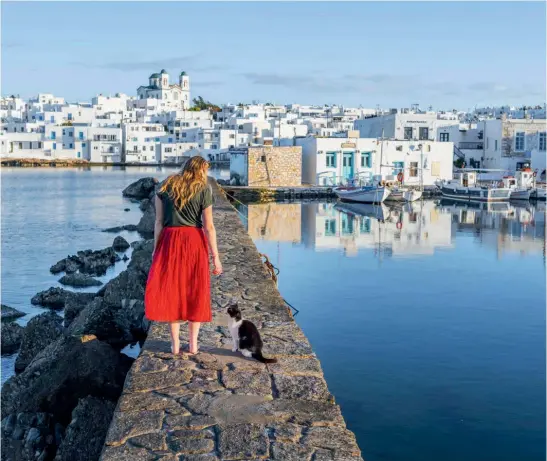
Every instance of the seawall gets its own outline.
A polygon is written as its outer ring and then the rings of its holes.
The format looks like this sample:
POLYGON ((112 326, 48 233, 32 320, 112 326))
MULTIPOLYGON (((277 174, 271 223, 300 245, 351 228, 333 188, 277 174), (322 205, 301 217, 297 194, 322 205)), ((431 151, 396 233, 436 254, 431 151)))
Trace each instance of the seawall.
MULTIPOLYGON (((255 246, 239 219, 237 212, 229 203, 215 182, 213 186, 215 198, 214 215, 224 272, 222 277, 212 277, 212 296, 213 322, 202 326, 199 337, 201 352, 193 357, 182 354, 176 357, 171 354, 168 328, 166 324, 153 323, 140 355, 129 372, 105 441, 101 461, 138 461, 142 460, 185 461, 256 460, 358 461, 362 459, 353 433, 347 429, 339 407, 330 394, 319 363, 308 340, 295 322, 265 267, 255 246), (260 330, 264 343, 264 356, 278 358, 278 363, 265 365, 232 352, 224 305, 233 297, 237 298, 244 317, 254 322, 260 330)), ((184 325, 181 329, 181 344, 187 343, 187 330, 184 325)))

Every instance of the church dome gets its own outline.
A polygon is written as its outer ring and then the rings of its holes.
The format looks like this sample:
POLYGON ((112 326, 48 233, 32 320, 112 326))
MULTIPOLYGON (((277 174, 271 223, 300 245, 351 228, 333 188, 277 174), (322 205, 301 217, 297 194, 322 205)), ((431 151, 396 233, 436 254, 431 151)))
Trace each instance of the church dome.
POLYGON ((160 73, 161 74, 168 74, 166 70, 164 69, 162 69, 160 73))
POLYGON ((154 74, 151 74, 149 78, 160 78, 160 74, 156 73, 152 73, 154 74))
POLYGON ((180 74, 180 76, 184 76, 187 75, 185 71, 182 71, 180 74))

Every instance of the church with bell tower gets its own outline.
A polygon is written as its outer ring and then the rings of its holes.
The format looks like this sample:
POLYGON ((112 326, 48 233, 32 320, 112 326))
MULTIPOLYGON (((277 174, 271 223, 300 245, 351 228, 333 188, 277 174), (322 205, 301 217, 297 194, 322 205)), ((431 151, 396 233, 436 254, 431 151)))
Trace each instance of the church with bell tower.
POLYGON ((178 83, 174 84, 170 84, 169 79, 169 75, 164 68, 158 73, 150 74, 148 86, 141 86, 137 88, 137 94, 139 99, 156 99, 164 101, 168 106, 180 108, 186 110, 190 108, 191 99, 190 98, 190 84, 189 77, 183 70, 179 76, 178 83))

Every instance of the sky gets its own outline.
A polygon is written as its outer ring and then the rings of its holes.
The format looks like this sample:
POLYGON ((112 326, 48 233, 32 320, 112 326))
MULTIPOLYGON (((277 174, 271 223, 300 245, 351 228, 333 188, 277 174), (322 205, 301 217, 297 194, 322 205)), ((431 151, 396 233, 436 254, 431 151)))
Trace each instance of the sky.
POLYGON ((475 106, 541 104, 546 100, 546 2, 165 2, 1 2, 2 95, 18 94, 25 99, 45 92, 65 97, 69 102, 88 101, 97 94, 114 94, 118 92, 135 95, 137 86, 148 84, 148 76, 165 68, 174 82, 182 69, 190 75, 192 97, 201 96, 217 104, 258 101, 266 103, 339 104, 364 107, 401 108, 416 103, 425 108, 467 110, 475 106))

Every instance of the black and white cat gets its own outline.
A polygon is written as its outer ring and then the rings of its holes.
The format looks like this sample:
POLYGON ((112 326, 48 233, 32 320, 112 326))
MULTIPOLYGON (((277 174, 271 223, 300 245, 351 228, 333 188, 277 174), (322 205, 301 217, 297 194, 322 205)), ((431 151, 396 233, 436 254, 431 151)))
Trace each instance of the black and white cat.
POLYGON ((239 308, 237 302, 232 302, 227 309, 227 313, 229 316, 228 326, 233 340, 232 352, 239 350, 243 356, 250 358, 251 357, 263 363, 276 363, 277 359, 267 359, 262 354, 263 343, 258 330, 251 321, 243 319, 239 308))

